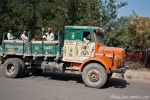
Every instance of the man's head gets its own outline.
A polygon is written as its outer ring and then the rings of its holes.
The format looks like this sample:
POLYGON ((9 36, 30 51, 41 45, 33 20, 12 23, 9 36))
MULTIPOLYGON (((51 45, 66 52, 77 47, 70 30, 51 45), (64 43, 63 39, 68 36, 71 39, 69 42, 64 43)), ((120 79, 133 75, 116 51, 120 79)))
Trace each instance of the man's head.
POLYGON ((12 29, 9 29, 9 33, 12 33, 12 29))
POLYGON ((51 28, 48 28, 48 33, 52 32, 51 31, 51 28))
POLYGON ((26 31, 24 29, 23 34, 26 34, 26 31))

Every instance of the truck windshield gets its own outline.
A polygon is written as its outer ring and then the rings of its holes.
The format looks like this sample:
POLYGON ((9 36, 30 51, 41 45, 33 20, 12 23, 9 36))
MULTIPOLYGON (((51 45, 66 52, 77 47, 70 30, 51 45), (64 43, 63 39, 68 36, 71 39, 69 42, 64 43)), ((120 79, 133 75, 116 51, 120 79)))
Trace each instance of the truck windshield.
POLYGON ((98 43, 98 44, 103 45, 104 45, 104 38, 102 37, 98 34, 96 34, 96 39, 98 43))

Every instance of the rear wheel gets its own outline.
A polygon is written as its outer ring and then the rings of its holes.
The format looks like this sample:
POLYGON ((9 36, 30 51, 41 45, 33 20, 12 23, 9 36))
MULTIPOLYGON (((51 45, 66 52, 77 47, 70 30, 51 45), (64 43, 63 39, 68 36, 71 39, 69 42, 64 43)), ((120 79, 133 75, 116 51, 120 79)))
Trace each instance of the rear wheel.
POLYGON ((15 78, 20 76, 21 74, 21 68, 22 70, 21 64, 18 62, 19 61, 14 58, 11 58, 7 59, 4 63, 4 72, 6 77, 9 78, 15 78))
POLYGON ((19 76, 23 76, 25 73, 25 63, 22 59, 18 58, 13 58, 16 59, 21 65, 21 75, 19 76))
POLYGON ((86 65, 83 70, 82 77, 83 81, 85 84, 86 85, 89 87, 96 88, 100 88, 105 84, 107 79, 107 75, 106 71, 103 66, 97 63, 91 63, 87 65, 86 65))

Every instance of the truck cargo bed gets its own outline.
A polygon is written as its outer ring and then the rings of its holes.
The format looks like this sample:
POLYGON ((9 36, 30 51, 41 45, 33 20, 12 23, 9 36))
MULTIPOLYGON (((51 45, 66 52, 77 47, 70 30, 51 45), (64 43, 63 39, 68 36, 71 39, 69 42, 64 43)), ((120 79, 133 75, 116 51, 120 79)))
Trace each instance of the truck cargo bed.
POLYGON ((33 41, 29 42, 21 40, 4 40, 2 45, 1 46, 0 51, 0 55, 4 54, 13 55, 17 55, 32 56, 44 56, 46 55, 50 57, 57 56, 55 55, 60 54, 60 42, 58 41, 33 41))

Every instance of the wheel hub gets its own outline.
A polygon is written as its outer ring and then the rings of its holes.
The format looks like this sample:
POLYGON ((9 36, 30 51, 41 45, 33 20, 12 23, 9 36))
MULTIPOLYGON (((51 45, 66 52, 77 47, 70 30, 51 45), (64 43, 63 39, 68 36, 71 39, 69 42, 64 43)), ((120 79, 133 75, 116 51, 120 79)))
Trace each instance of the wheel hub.
POLYGON ((97 70, 93 69, 88 72, 88 76, 90 80, 90 81, 95 82, 97 82, 98 81, 100 76, 99 77, 99 72, 97 70))
POLYGON ((14 72, 15 68, 13 64, 8 64, 7 68, 7 72, 11 73, 14 72))

